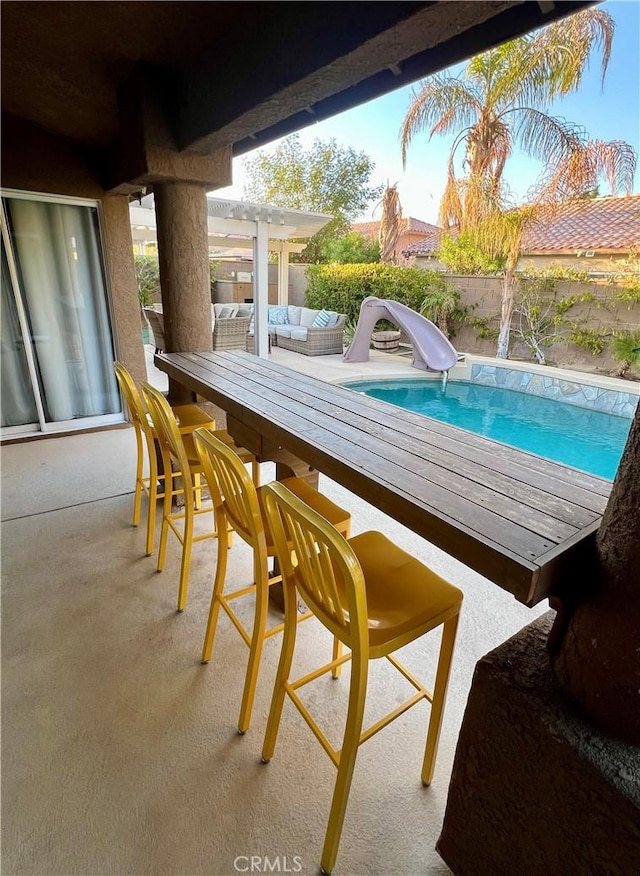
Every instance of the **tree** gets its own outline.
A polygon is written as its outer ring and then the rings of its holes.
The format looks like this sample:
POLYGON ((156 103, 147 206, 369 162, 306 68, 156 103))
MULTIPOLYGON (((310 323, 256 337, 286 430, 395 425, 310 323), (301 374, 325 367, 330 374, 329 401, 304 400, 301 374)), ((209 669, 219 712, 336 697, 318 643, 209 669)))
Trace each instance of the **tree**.
POLYGON ((334 219, 309 241, 301 260, 308 262, 328 261, 326 249, 329 242, 348 233, 351 221, 366 210, 369 203, 380 196, 383 186, 371 187, 369 183, 375 165, 366 154, 338 144, 335 139, 324 141, 316 139, 309 151, 303 148, 298 134, 294 134, 283 140, 272 153, 261 149, 253 158, 245 160, 243 167, 247 175, 247 181, 244 187, 244 197, 250 201, 294 209, 330 214, 334 219))
POLYGON ((338 264, 357 264, 364 263, 368 264, 380 261, 380 247, 377 241, 371 240, 358 232, 349 232, 342 236, 328 241, 324 248, 324 252, 327 262, 338 264))
POLYGON ((444 227, 472 233, 485 253, 504 258, 505 264, 498 357, 507 357, 509 332, 514 303, 514 276, 524 230, 555 204, 594 189, 604 176, 614 194, 621 190, 631 192, 635 170, 635 155, 630 145, 619 140, 608 143, 589 140, 585 130, 545 111, 553 100, 578 89, 593 49, 599 49, 602 55, 601 70, 603 82, 611 51, 615 22, 603 9, 588 8, 538 31, 502 45, 470 60, 459 77, 438 74, 424 81, 415 95, 401 127, 402 156, 405 163, 410 140, 420 131, 429 130, 430 136, 456 133, 449 157, 447 181, 440 208, 440 219, 444 227), (508 194, 504 179, 505 166, 516 143, 528 154, 545 162, 542 176, 522 209, 508 210, 508 194), (457 152, 464 146, 464 177, 456 176, 457 152))
POLYGON ((391 264, 397 264, 396 249, 401 230, 402 218, 402 210, 396 185, 392 186, 387 185, 381 201, 382 213, 379 230, 380 257, 382 261, 391 264))

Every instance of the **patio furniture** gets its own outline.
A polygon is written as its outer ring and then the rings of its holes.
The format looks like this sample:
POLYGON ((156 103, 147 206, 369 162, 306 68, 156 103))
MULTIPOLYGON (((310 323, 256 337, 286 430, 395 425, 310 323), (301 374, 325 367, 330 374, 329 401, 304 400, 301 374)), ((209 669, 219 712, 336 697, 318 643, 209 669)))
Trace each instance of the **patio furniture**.
POLYGON ((310 356, 338 354, 343 352, 344 327, 346 315, 331 311, 286 305, 268 307, 268 332, 278 347, 310 356))
MULTIPOLYGON (((137 450, 136 477, 132 526, 139 526, 142 494, 144 492, 148 499, 147 522, 146 555, 152 555, 154 544, 155 514, 157 500, 165 495, 163 491, 157 491, 160 483, 164 490, 165 474, 158 471, 158 459, 156 451, 156 432, 152 421, 142 398, 130 373, 120 362, 116 361, 113 366, 121 392, 127 405, 136 436, 137 450), (149 475, 144 477, 144 450, 146 446, 149 475)), ((185 435, 200 427, 213 430, 216 422, 196 404, 183 404, 171 408, 181 434, 185 435)))
POLYGON ((394 330, 388 330, 386 331, 381 331, 373 332, 371 337, 372 341, 372 345, 374 349, 381 350, 388 352, 396 352, 399 346, 401 332, 394 330))
POLYGON ((263 763, 273 757, 285 696, 289 696, 338 770, 321 859, 321 872, 331 873, 336 859, 358 749, 360 745, 424 698, 432 704, 422 769, 422 783, 428 786, 432 780, 463 593, 378 532, 363 532, 347 540, 281 482, 264 486, 267 521, 274 539, 285 586, 285 620, 284 639, 262 751, 263 763), (348 661, 352 661, 348 711, 341 749, 335 749, 298 694, 299 689, 348 661), (298 593, 315 617, 351 652, 335 659, 295 681, 290 680, 296 634, 298 593), (385 656, 418 692, 363 731, 369 662, 385 656), (442 625, 442 636, 433 694, 394 656, 394 652, 442 625))
POLYGON ((283 366, 239 352, 215 354, 175 353, 156 355, 155 366, 183 385, 227 411, 227 428, 236 441, 251 449, 262 460, 272 460, 289 474, 304 472, 307 479, 320 471, 515 596, 522 603, 530 607, 555 594, 581 563, 590 564, 597 533, 611 489, 612 482, 396 407, 391 418, 388 404, 283 366))
MULTIPOLYGON (((194 536, 194 522, 197 515, 209 513, 215 518, 214 507, 200 508, 196 501, 200 486, 200 479, 203 469, 195 448, 192 434, 181 435, 171 409, 163 394, 148 383, 142 385, 143 396, 152 418, 161 452, 165 478, 163 513, 157 565, 157 570, 161 572, 165 565, 169 528, 175 534, 182 546, 182 554, 177 611, 182 612, 186 606, 192 544, 218 535, 214 526, 211 532, 194 536), (184 508, 173 510, 172 499, 179 494, 184 494, 184 508), (176 487, 177 477, 181 477, 182 487, 176 487)), ((254 455, 244 448, 238 447, 224 429, 212 433, 228 445, 243 463, 251 462, 254 479, 259 479, 259 466, 254 455)))
POLYGON ((217 317, 214 321, 212 335, 212 349, 215 351, 232 350, 241 350, 245 351, 247 347, 247 338, 252 317, 248 316, 234 316, 226 318, 217 317))
POLYGON ((144 307, 143 311, 152 333, 156 353, 166 350, 164 330, 163 313, 153 307, 144 307))
MULTIPOLYGON (((265 525, 263 497, 265 488, 256 489, 237 455, 210 432, 198 430, 194 435, 196 449, 208 484, 215 508, 217 530, 219 534, 216 568, 211 604, 202 653, 202 663, 210 662, 220 607, 226 612, 250 651, 238 723, 238 732, 243 735, 249 727, 263 645, 265 640, 283 630, 283 623, 267 629, 268 594, 270 585, 282 580, 279 574, 269 575, 267 558, 275 556, 275 548, 269 527, 265 525), (224 590, 227 565, 228 534, 233 529, 253 550, 253 583, 225 595, 224 590), (230 603, 244 596, 255 597, 253 629, 250 634, 230 603)), ((344 535, 349 536, 351 515, 298 477, 284 480, 291 492, 314 508, 344 535)), ((307 612, 296 617, 298 621, 311 615, 307 612)))

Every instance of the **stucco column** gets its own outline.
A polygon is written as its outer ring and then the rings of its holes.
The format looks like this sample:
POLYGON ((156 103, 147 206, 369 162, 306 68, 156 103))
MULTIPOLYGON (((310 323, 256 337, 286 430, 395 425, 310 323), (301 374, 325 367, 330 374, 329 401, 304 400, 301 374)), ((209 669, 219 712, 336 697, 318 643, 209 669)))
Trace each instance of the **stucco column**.
MULTIPOLYGON (((164 317, 165 339, 168 352, 203 351, 212 349, 210 281, 208 251, 206 189, 205 185, 182 182, 164 182, 154 184, 160 280, 161 285, 164 317)), ((170 380, 169 397, 173 402, 190 400, 190 393, 181 386, 170 380)))
POLYGON ((584 581, 585 589, 592 583, 592 590, 580 600, 573 613, 558 651, 553 657, 556 674, 563 687, 598 727, 640 747, 640 406, 637 411, 598 534, 597 545, 599 569, 595 570, 595 582, 584 581))
POLYGON ((129 214, 128 195, 105 195, 101 200, 102 220, 102 228, 105 241, 104 254, 110 285, 114 334, 116 341, 116 356, 127 368, 138 383, 147 379, 146 366, 141 336, 141 316, 137 288, 129 214))

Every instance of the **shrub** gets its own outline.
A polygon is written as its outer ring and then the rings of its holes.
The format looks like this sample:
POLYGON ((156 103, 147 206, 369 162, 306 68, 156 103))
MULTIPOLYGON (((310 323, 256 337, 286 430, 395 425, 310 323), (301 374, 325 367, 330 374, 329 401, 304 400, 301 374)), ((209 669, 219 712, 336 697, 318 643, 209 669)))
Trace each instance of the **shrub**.
POLYGON ((160 290, 159 265, 157 256, 136 255, 134 261, 139 300, 142 307, 150 305, 156 300, 160 300, 160 290))
POLYGON ((346 314, 348 320, 357 321, 362 301, 368 296, 396 300, 419 312, 426 297, 437 291, 444 293, 447 288, 446 280, 441 274, 412 267, 393 266, 382 263, 334 265, 308 265, 306 272, 308 286, 306 294, 306 306, 318 309, 322 307, 346 314))
POLYGON ((636 329, 631 331, 623 331, 615 333, 612 339, 611 346, 611 353, 615 360, 620 363, 620 367, 617 373, 620 377, 624 377, 629 368, 640 369, 640 329, 636 329))
POLYGON ((504 268, 505 258, 494 257, 482 251, 471 233, 463 232, 454 238, 447 234, 442 237, 439 247, 438 258, 447 268, 450 273, 469 275, 491 275, 500 273, 504 268))

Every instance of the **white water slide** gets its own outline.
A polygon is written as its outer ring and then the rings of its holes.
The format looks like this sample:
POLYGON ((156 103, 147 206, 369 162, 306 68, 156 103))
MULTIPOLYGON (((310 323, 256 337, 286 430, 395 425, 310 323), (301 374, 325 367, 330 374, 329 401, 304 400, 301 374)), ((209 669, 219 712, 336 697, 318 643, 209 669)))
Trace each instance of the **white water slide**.
POLYGON ((457 352, 448 339, 436 325, 410 308, 396 301, 369 296, 363 300, 355 333, 352 341, 344 355, 344 361, 361 362, 368 360, 372 332, 377 322, 384 319, 397 325, 407 336, 413 347, 413 366, 422 370, 447 371, 455 365, 458 357, 457 352))

